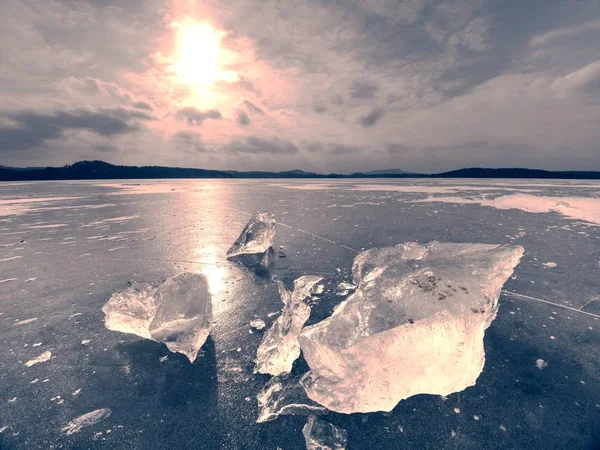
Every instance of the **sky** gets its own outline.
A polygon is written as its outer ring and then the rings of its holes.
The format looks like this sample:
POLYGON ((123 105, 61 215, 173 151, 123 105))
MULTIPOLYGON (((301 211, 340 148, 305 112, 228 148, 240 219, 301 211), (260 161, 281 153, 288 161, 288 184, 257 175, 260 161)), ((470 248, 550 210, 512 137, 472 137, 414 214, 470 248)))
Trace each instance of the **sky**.
POLYGON ((600 0, 111 0, 0 0, 0 165, 17 166, 63 165, 86 159, 97 159, 116 164, 174 166, 240 170, 303 170, 341 173, 392 168, 421 172, 437 172, 465 167, 523 167, 559 170, 600 170, 600 0))

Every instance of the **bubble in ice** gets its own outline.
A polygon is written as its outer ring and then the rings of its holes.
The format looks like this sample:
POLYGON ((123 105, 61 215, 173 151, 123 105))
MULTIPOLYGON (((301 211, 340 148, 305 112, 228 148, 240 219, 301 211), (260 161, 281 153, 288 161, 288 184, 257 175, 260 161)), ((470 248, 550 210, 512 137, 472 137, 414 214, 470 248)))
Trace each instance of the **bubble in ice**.
POLYGON ((307 450, 345 450, 347 445, 348 437, 347 431, 337 427, 311 414, 302 430, 305 440, 307 450))
POLYGON ((310 369, 301 382, 310 398, 329 409, 340 413, 391 411, 399 401, 417 394, 448 395, 474 385, 484 365, 483 334, 496 316, 501 287, 512 273, 523 253, 522 246, 442 243, 433 241, 427 244, 408 243, 361 252, 355 259, 352 270, 354 283, 358 286, 353 294, 337 306, 330 317, 303 330, 299 338, 302 351, 310 369))
POLYGON ((273 246, 276 231, 274 215, 267 212, 261 212, 253 215, 227 253, 228 258, 244 255, 250 255, 265 254, 273 246))
POLYGON ((134 282, 130 282, 128 288, 123 291, 115 293, 102 308, 105 315, 105 326, 111 330, 134 334, 144 338, 164 343, 170 351, 184 354, 191 362, 195 361, 198 352, 207 339, 212 329, 212 303, 207 280, 204 275, 192 273, 183 273, 168 279, 156 286, 134 282))
POLYGON ((321 276, 306 275, 295 280, 293 291, 289 291, 282 282, 278 281, 279 292, 284 306, 281 314, 265 334, 257 351, 257 371, 264 374, 279 375, 291 372, 293 362, 300 356, 300 346, 298 342, 298 336, 309 317, 311 309, 304 301, 310 294, 315 284, 322 280, 321 276))

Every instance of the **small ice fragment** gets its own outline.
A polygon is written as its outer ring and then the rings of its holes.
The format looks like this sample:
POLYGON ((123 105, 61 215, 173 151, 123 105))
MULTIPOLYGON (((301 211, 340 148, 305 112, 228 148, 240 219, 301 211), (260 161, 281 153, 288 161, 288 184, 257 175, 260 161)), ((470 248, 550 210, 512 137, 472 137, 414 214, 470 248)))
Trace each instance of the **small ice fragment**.
POLYGON ((260 423, 274 420, 280 415, 307 415, 317 413, 323 413, 328 410, 308 398, 303 388, 299 383, 299 377, 277 376, 271 378, 260 391, 257 397, 259 412, 257 423, 260 423))
POLYGON ((92 341, 90 340, 82 340, 81 343, 81 345, 87 345, 92 341))
POLYGON ((305 440, 307 450, 345 450, 347 445, 348 437, 347 431, 337 427, 323 420, 319 419, 313 415, 311 415, 302 430, 305 440))
POLYGON ((346 296, 348 295, 350 291, 346 290, 340 290, 342 291, 338 291, 337 294, 339 296, 346 296))
POLYGON ((499 427, 500 430, 504 432, 508 431, 507 430, 506 428, 502 423, 499 427))
POLYGON ((33 379, 30 383, 30 384, 34 384, 38 382, 39 380, 40 379, 37 378, 33 379))
POLYGON ((76 390, 70 395, 74 396, 78 396, 80 394, 81 390, 81 388, 80 388, 76 390))
POLYGON ((267 314, 267 318, 268 317, 270 318, 275 316, 281 313, 280 312, 280 311, 273 311, 275 312, 271 312, 267 314))
POLYGON ((263 320, 259 319, 254 319, 256 320, 252 320, 249 324, 250 327, 257 330, 263 330, 266 326, 265 322, 263 320))
POLYGON ((553 262, 549 261, 551 262, 547 262, 543 264, 544 267, 549 268, 553 268, 557 267, 557 263, 553 262))
POLYGON ((82 313, 75 313, 71 315, 68 317, 71 318, 77 317, 82 315, 82 313))
POLYGON ((0 427, 0 433, 2 433, 8 429, 8 426, 2 426, 4 427, 0 427))
POLYGON ((319 276, 306 275, 294 280, 294 288, 291 293, 282 282, 278 282, 279 293, 284 306, 281 314, 265 334, 257 351, 257 371, 264 374, 279 375, 291 372, 293 362, 300 356, 300 346, 298 342, 298 337, 305 323, 309 318, 311 309, 303 300, 309 296, 314 285, 323 279, 319 276))
POLYGON ((18 397, 14 397, 9 399, 8 400, 9 403, 13 403, 16 402, 17 398, 18 397))
POLYGON ((167 360, 168 360, 168 355, 164 355, 166 356, 163 356, 159 358, 159 362, 163 362, 167 360))
POLYGON ((156 286, 130 282, 128 289, 114 294, 102 308, 105 315, 105 326, 111 330, 134 334, 144 338, 164 343, 170 351, 185 354, 193 364, 200 349, 207 339, 213 326, 212 303, 207 280, 204 275, 192 273, 183 273, 168 279, 156 286))
POLYGON ((338 289, 346 291, 352 291, 356 289, 357 287, 355 284, 347 282, 340 282, 338 285, 338 289))
POLYGON ((449 395, 474 385, 484 366, 483 334, 496 316, 501 289, 524 253, 521 246, 443 243, 435 242, 424 244, 410 242, 391 247, 377 248, 361 252, 353 263, 353 281, 358 287, 352 295, 336 307, 332 315, 321 322, 303 329, 298 339, 305 359, 311 370, 300 380, 309 398, 333 411, 344 413, 390 411, 402 400, 417 394, 449 395))
POLYGON ((111 410, 107 408, 98 409, 85 414, 78 417, 69 422, 66 426, 61 429, 62 433, 67 435, 71 435, 80 431, 85 427, 91 426, 106 418, 110 416, 111 410))
POLYGON ((32 344, 32 347, 37 347, 42 345, 42 342, 40 342, 32 344))
POLYGON ((38 318, 32 318, 28 319, 20 320, 14 323, 15 326, 28 324, 38 320, 38 318))
POLYGON ((45 351, 37 357, 30 360, 25 363, 26 367, 30 367, 36 364, 48 361, 52 358, 52 353, 49 351, 45 351))
POLYGON ((313 289, 311 293, 311 294, 316 295, 322 295, 324 291, 325 288, 323 284, 317 284, 313 289))
POLYGON ((544 368, 548 366, 548 363, 542 359, 537 359, 536 362, 536 366, 539 370, 543 370, 544 368))
POLYGON ((247 255, 264 254, 272 247, 276 233, 275 220, 273 214, 266 212, 254 214, 232 246, 227 253, 228 258, 241 255, 247 255))
POLYGON ((461 413, 460 412, 460 409, 456 407, 452 410, 457 414, 461 413))
POLYGON ((477 415, 473 415, 473 419, 476 421, 479 421, 480 419, 481 418, 477 415))

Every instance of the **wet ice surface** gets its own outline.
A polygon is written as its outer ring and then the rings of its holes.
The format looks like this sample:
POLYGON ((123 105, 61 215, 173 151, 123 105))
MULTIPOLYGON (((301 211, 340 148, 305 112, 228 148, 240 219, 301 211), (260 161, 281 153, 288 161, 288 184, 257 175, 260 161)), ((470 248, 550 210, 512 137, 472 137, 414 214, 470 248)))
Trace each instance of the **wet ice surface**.
MULTIPOLYGON (((283 415, 258 425, 259 409, 256 397, 271 377, 254 372, 257 349, 266 331, 250 328, 249 323, 260 318, 270 329, 282 308, 276 281, 292 286, 294 279, 307 274, 322 276, 323 293, 314 301, 308 326, 327 318, 334 307, 350 295, 338 296, 340 282, 352 282, 351 267, 357 251, 412 241, 430 241, 522 245, 526 252, 500 297, 498 315, 485 333, 485 365, 476 385, 446 397, 419 394, 399 403, 391 413, 320 415, 322 419, 348 432, 348 449, 437 448, 483 449, 502 448, 597 448, 600 441, 600 299, 600 235, 597 223, 555 212, 530 212, 470 202, 518 194, 552 198, 600 198, 600 184, 592 182, 493 180, 318 181, 130 181, 109 183, 93 182, 0 183, 0 199, 10 206, 0 209, 0 279, 0 311, 0 374, 0 448, 155 448, 176 447, 296 449, 307 448, 302 431, 307 415, 283 415), (214 327, 193 365, 184 355, 170 353, 163 344, 106 329, 101 306, 130 279, 153 285, 182 272, 203 273, 208 279, 213 302, 214 327), (284 246, 285 258, 275 256, 273 266, 260 271, 226 260, 226 252, 256 211, 272 211, 278 223, 274 249, 284 246), (110 409, 112 415, 69 436, 60 431, 76 418, 100 409, 110 409), (26 368, 25 363, 49 350, 52 359, 26 368), (15 199, 63 198, 35 203, 15 202, 15 199), (447 201, 451 196, 465 202, 447 201)), ((291 377, 299 377, 309 369, 301 356, 293 366, 291 377)))

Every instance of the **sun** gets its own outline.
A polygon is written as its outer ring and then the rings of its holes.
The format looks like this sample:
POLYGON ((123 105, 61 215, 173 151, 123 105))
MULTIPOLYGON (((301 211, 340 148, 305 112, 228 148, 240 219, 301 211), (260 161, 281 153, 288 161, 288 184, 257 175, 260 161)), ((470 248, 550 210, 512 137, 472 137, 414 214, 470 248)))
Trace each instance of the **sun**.
POLYGON ((227 61, 227 51, 221 48, 221 41, 225 33, 216 29, 208 23, 187 21, 183 23, 176 22, 172 25, 177 31, 177 47, 173 67, 181 82, 205 87, 210 86, 219 81, 235 81, 238 75, 223 68, 227 61))

